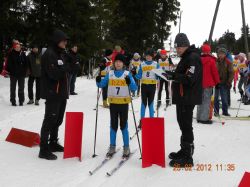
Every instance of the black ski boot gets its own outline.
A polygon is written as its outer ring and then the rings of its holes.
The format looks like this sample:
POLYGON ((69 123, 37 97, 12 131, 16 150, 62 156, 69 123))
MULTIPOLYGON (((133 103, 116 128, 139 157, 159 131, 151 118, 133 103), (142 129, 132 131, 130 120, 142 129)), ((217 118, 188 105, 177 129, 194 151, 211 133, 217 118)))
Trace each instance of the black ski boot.
POLYGON ((50 160, 56 160, 57 158, 58 157, 54 154, 48 149, 40 149, 39 154, 39 158, 50 160))
POLYGON ((195 164, 193 164, 193 160, 192 156, 194 151, 194 144, 191 144, 186 142, 182 142, 182 146, 181 144, 182 150, 182 157, 178 159, 174 159, 170 161, 169 165, 172 167, 176 167, 180 168, 187 167, 191 167, 195 164))
POLYGON ((58 143, 58 139, 56 140, 50 140, 49 146, 49 150, 52 152, 63 152, 64 151, 64 147, 62 146, 58 143))
POLYGON ((130 148, 128 147, 124 147, 123 152, 123 154, 122 158, 124 159, 128 159, 130 155, 130 148))
POLYGON ((107 158, 110 158, 115 154, 116 150, 116 146, 112 145, 110 145, 109 149, 106 155, 107 158))

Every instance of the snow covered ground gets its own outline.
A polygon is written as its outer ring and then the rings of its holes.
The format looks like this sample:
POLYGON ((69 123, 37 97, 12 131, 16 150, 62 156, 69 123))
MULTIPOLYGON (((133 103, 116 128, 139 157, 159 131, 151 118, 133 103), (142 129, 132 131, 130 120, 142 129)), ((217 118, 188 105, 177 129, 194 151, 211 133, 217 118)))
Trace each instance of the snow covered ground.
MULTIPOLYGON (((122 151, 118 152, 113 159, 93 176, 89 176, 88 171, 92 169, 102 160, 106 153, 109 143, 109 110, 102 108, 99 111, 97 143, 96 151, 99 156, 92 159, 95 121, 95 115, 96 91, 95 81, 84 78, 77 78, 76 89, 79 95, 70 97, 66 111, 79 111, 84 112, 83 145, 83 161, 79 162, 76 158, 63 160, 63 153, 56 153, 59 159, 55 161, 49 161, 38 158, 39 147, 29 148, 4 141, 12 127, 14 127, 36 132, 40 131, 44 113, 44 101, 41 101, 40 106, 34 106, 27 105, 14 107, 10 106, 9 97, 9 80, 0 76, 0 186, 33 186, 83 186, 87 187, 90 186, 115 187, 119 186, 134 187, 168 186, 173 187, 192 187, 201 186, 206 187, 210 186, 215 187, 237 187, 245 171, 250 171, 250 121, 233 121, 227 120, 223 127, 219 122, 212 125, 206 125, 198 124, 194 120, 195 145, 194 162, 197 169, 197 164, 212 165, 212 171, 175 171, 168 166, 164 168, 153 166, 149 168, 142 169, 138 150, 131 158, 121 169, 110 178, 106 177, 106 172, 113 168, 120 159, 122 151), (227 171, 227 164, 234 164, 235 171, 227 171), (222 169, 216 167, 216 164, 222 164, 222 169)), ((159 115, 165 117, 165 137, 166 163, 169 163, 168 155, 171 151, 175 151, 179 149, 179 143, 180 131, 176 119, 175 106, 171 106, 165 112, 162 108, 159 115)), ((239 116, 245 116, 250 114, 250 106, 241 105, 239 116)), ((132 112, 129 112, 129 126, 130 134, 135 133, 132 112)), ((139 120, 140 99, 133 100, 136 113, 137 120, 139 120)), ((237 109, 239 94, 232 93, 232 107, 237 109)), ((64 140, 64 122, 59 131, 60 142, 63 144, 64 140)), ((138 148, 136 139, 131 141, 131 150, 138 148)), ((121 134, 119 130, 118 135, 117 145, 121 147, 122 143, 121 134)), ((237 110, 230 109, 231 116, 235 116, 237 110)), ((26 85, 26 103, 27 101, 27 83, 26 85)))

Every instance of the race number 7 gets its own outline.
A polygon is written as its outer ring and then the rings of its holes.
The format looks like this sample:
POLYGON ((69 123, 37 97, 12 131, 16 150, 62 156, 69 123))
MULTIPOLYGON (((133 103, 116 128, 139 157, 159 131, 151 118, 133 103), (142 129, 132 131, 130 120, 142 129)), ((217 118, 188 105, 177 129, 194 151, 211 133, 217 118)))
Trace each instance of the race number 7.
POLYGON ((121 87, 116 87, 117 91, 117 96, 119 94, 120 88, 121 87))

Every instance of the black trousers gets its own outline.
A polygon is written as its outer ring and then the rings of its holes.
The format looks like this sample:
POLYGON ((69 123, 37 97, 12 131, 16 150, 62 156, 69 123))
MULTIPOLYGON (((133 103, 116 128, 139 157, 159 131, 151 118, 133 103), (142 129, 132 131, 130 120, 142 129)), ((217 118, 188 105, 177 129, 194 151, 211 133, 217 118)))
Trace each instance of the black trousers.
POLYGON ((193 127, 192 128, 193 115, 193 111, 195 106, 193 105, 176 105, 177 120, 181 131, 182 133, 182 140, 185 142, 192 144, 194 140, 193 127))
POLYGON ((58 139, 58 134, 59 126, 62 124, 66 107, 67 102, 66 98, 65 100, 46 100, 45 105, 45 113, 43 122, 41 130, 41 137, 40 148, 43 149, 48 149, 48 142, 49 138, 52 142, 53 141, 58 139))
POLYGON ((110 112, 111 126, 114 131, 117 131, 118 129, 118 118, 120 121, 120 129, 123 130, 126 126, 126 124, 128 119, 128 115, 129 105, 127 104, 110 104, 110 112))
POLYGON ((141 92, 142 102, 146 108, 147 105, 150 106, 154 100, 155 93, 156 89, 156 84, 142 84, 141 87, 141 92))
POLYGON ((107 87, 103 87, 102 90, 102 94, 103 100, 107 100, 107 98, 108 86, 107 87))
POLYGON ((17 77, 19 78, 11 76, 10 77, 10 102, 12 103, 16 103, 16 86, 18 82, 18 93, 19 103, 23 103, 25 99, 24 95, 24 91, 25 79, 24 77, 17 77))
POLYGON ((77 74, 69 74, 68 78, 69 88, 69 93, 71 94, 75 92, 75 84, 77 76, 77 74))
POLYGON ((158 101, 161 101, 161 99, 163 87, 165 84, 166 98, 166 104, 169 100, 168 101, 169 97, 168 84, 168 82, 162 79, 160 79, 160 83, 158 93, 158 101))
POLYGON ((34 98, 33 89, 34 81, 36 85, 36 100, 40 100, 40 79, 39 77, 35 77, 29 76, 28 83, 28 95, 30 100, 33 100, 34 98))
POLYGON ((140 81, 141 80, 136 79, 134 75, 133 77, 134 79, 138 89, 137 90, 137 95, 139 95, 141 86, 140 81))

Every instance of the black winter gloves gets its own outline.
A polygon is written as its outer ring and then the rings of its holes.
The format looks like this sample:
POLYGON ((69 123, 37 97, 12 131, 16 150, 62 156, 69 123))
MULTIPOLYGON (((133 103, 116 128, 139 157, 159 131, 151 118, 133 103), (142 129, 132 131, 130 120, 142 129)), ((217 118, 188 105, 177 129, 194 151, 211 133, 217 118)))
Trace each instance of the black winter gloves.
POLYGON ((131 82, 129 76, 126 76, 125 79, 127 85, 130 85, 131 82))
POLYGON ((96 78, 96 82, 99 83, 101 82, 101 76, 97 76, 96 78))
POLYGON ((168 80, 174 80, 175 76, 175 72, 169 71, 164 71, 166 72, 161 75, 165 76, 168 80))

